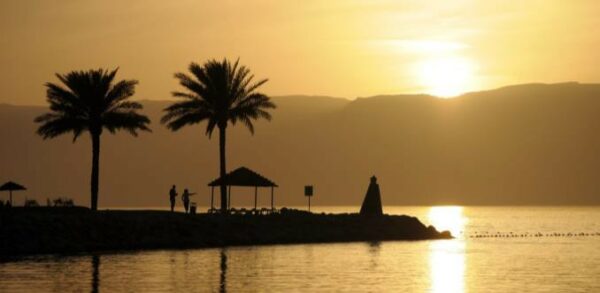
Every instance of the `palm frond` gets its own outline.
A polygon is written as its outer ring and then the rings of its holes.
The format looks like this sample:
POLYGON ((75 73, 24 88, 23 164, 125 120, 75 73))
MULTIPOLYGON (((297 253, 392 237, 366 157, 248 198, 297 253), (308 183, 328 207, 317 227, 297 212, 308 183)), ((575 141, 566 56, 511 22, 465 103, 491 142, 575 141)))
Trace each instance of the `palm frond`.
POLYGON ((141 104, 126 100, 134 94, 137 81, 133 80, 122 80, 113 85, 118 69, 110 71, 101 69, 84 71, 72 71, 66 74, 55 74, 62 85, 55 84, 50 82, 45 84, 47 90, 46 95, 51 111, 38 117, 34 121, 40 124, 37 133, 45 138, 51 138, 65 133, 72 132, 75 140, 82 132, 87 131, 100 134, 104 128, 113 133, 117 130, 124 129, 137 136, 137 130, 148 131, 149 118, 136 112, 142 108, 141 104))
POLYGON ((183 73, 175 73, 175 78, 179 80, 180 85, 187 89, 187 90, 200 96, 204 93, 206 89, 205 90, 204 85, 195 80, 189 76, 183 73))
POLYGON ((109 89, 106 95, 105 103, 107 108, 110 109, 116 104, 129 98, 134 95, 135 91, 135 87, 139 82, 136 80, 122 80, 117 83, 109 89))
POLYGON ((80 136, 82 132, 88 130, 88 125, 85 120, 74 117, 65 116, 53 113, 46 113, 36 118, 35 122, 43 124, 37 129, 37 134, 41 136, 45 139, 53 138, 66 133, 73 132, 73 143, 80 136))
POLYGON ((124 101, 122 102, 121 102, 112 106, 111 111, 118 110, 126 110, 124 109, 131 110, 136 110, 143 109, 143 107, 141 103, 130 101, 124 101))
POLYGON ((173 97, 177 97, 189 99, 193 100, 198 99, 198 100, 202 98, 197 95, 198 94, 192 93, 187 93, 174 91, 172 94, 173 97))
POLYGON ((145 131, 152 132, 148 127, 150 120, 145 116, 140 114, 133 110, 126 111, 114 111, 103 114, 102 119, 102 126, 110 132, 114 133, 118 130, 126 130, 134 136, 138 135, 137 131, 145 131))
POLYGON ((176 131, 183 127, 183 126, 196 124, 208 119, 212 116, 208 112, 196 111, 186 111, 188 112, 183 112, 176 116, 174 116, 168 120, 163 123, 170 129, 176 131))
POLYGON ((164 109, 165 113, 160 121, 170 129, 175 131, 186 125, 192 125, 207 120, 206 134, 210 137, 215 127, 226 127, 228 123, 234 125, 240 120, 254 134, 253 120, 262 118, 270 120, 272 115, 267 110, 275 108, 275 104, 265 95, 255 91, 269 80, 264 79, 254 82, 254 77, 248 68, 240 64, 238 59, 232 63, 225 59, 221 61, 211 59, 200 65, 196 63, 191 63, 188 68, 190 74, 176 73, 175 77, 186 91, 172 91, 172 96, 183 100, 175 103, 164 109))
POLYGON ((206 112, 210 112, 211 108, 206 101, 197 99, 193 100, 188 100, 180 102, 175 103, 164 109, 166 113, 161 119, 161 123, 165 124, 184 115, 206 112))

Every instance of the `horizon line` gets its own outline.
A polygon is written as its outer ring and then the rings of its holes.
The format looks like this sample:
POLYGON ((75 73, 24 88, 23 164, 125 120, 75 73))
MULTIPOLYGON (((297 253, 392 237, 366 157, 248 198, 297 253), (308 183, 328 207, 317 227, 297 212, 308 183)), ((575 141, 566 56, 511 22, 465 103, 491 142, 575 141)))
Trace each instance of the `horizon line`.
MULTIPOLYGON (((442 97, 426 93, 407 93, 385 94, 378 94, 366 96, 357 96, 353 98, 338 96, 334 96, 319 94, 290 94, 268 95, 271 98, 301 97, 312 98, 326 98, 341 99, 349 101, 354 101, 358 99, 365 99, 379 97, 406 96, 426 96, 446 100, 450 100, 472 94, 492 91, 524 86, 545 86, 568 85, 570 84, 575 85, 600 85, 600 81, 596 83, 592 82, 568 81, 561 82, 530 82, 510 84, 486 89, 467 91, 456 96, 448 97, 442 97)), ((45 98, 38 104, 23 104, 0 101, 0 106, 11 106, 34 107, 45 106, 46 102, 45 98)), ((151 98, 143 98, 137 99, 133 96, 132 100, 144 102, 158 102, 175 101, 178 99, 172 98, 155 99, 151 98)))

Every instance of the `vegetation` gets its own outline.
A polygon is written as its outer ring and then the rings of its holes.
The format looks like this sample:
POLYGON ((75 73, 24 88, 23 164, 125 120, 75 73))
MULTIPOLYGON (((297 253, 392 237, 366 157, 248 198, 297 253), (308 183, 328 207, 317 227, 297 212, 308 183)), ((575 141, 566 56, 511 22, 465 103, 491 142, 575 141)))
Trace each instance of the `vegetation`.
MULTIPOLYGON (((254 82, 254 76, 250 74, 250 70, 244 66, 239 66, 239 60, 232 64, 226 58, 223 61, 210 60, 202 65, 191 63, 189 69, 191 76, 184 73, 176 73, 175 78, 179 80, 180 85, 185 88, 185 92, 173 92, 173 96, 184 100, 175 103, 164 109, 166 113, 160 121, 174 132, 185 126, 207 121, 206 135, 210 138, 216 126, 219 131, 219 145, 220 177, 225 176, 226 172, 226 129, 229 124, 235 125, 238 121, 247 126, 251 133, 255 133, 252 121, 260 118, 271 119, 271 115, 267 110, 276 107, 267 96, 256 90, 267 82, 267 78, 254 82)), ((224 182, 220 187, 221 211, 225 212, 227 208, 227 191, 224 182)))
POLYGON ((64 197, 60 197, 53 200, 52 201, 52 206, 55 207, 75 207, 74 202, 72 199, 64 197))
POLYGON ((100 140, 103 128, 114 134, 117 130, 125 130, 136 136, 138 130, 150 131, 147 125, 151 122, 147 117, 138 113, 143 106, 139 103, 127 100, 134 94, 135 86, 139 83, 135 80, 124 80, 113 82, 118 70, 109 71, 101 69, 85 71, 73 71, 65 75, 55 74, 62 84, 46 83, 47 93, 47 100, 51 111, 36 118, 35 122, 40 124, 37 133, 45 139, 53 138, 66 133, 73 133, 73 143, 83 132, 89 132, 92 142, 91 202, 91 210, 97 210, 98 199, 100 140))
POLYGON ((40 206, 38 202, 35 200, 31 199, 27 199, 26 201, 25 199, 24 207, 38 207, 40 206))

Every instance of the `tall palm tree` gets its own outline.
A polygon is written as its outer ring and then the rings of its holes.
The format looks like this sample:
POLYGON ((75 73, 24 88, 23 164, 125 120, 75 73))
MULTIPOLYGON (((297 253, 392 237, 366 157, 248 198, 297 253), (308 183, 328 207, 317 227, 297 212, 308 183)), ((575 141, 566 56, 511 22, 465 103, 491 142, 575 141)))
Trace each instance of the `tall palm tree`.
POLYGON ((134 93, 138 80, 123 80, 113 83, 118 69, 111 71, 99 69, 86 71, 73 71, 65 75, 55 74, 62 84, 45 83, 47 90, 46 96, 50 107, 50 112, 37 117, 34 122, 41 124, 36 132, 45 139, 52 138, 69 132, 73 132, 73 143, 84 132, 89 132, 92 142, 91 202, 91 210, 97 210, 99 177, 100 137, 104 128, 111 133, 123 129, 137 137, 137 130, 150 131, 147 125, 151 122, 147 117, 138 113, 143 106, 139 103, 128 100, 134 93))
MULTIPOLYGON (((254 77, 246 66, 239 66, 239 58, 234 64, 225 59, 219 61, 212 59, 201 65, 192 62, 188 68, 192 76, 182 73, 176 73, 175 77, 186 92, 173 92, 172 96, 184 99, 175 103, 164 109, 166 113, 162 118, 161 122, 174 132, 185 126, 196 124, 207 120, 206 135, 210 138, 216 126, 219 131, 220 177, 224 177, 226 173, 226 156, 225 152, 226 140, 226 129, 229 124, 235 125, 239 121, 245 125, 253 135, 254 129, 252 120, 263 118, 270 120, 272 115, 266 110, 276 107, 267 96, 256 90, 267 82, 267 78, 254 82, 254 77)), ((227 191, 224 183, 220 185, 221 211, 226 213, 227 205, 227 191)))

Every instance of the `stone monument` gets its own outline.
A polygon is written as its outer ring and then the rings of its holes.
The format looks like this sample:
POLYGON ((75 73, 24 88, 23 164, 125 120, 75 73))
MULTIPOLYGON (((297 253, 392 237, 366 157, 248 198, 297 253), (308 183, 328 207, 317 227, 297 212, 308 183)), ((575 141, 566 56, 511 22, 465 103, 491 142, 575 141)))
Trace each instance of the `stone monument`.
POLYGON ((370 180, 369 186, 361 207, 360 211, 360 215, 377 216, 383 215, 381 198, 379 186, 377 183, 377 178, 373 175, 370 180))

